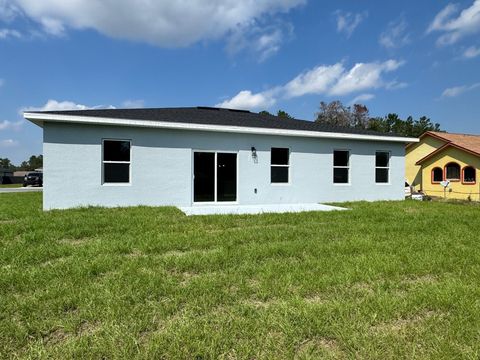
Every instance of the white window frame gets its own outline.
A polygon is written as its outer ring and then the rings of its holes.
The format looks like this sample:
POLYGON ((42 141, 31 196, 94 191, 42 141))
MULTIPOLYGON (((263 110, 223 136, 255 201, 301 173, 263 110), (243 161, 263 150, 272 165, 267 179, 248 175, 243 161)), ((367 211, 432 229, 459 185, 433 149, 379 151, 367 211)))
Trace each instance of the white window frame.
POLYGON ((375 160, 374 158, 375 164, 375 169, 374 176, 375 184, 378 185, 390 185, 390 177, 391 179, 390 172, 391 152, 392 151, 384 150, 377 150, 375 153, 375 160), (386 167, 377 166, 376 163, 377 152, 378 153, 387 153, 388 155, 388 166, 386 167), (388 182, 377 182, 376 177, 376 170, 378 169, 387 169, 388 182))
POLYGON ((350 149, 334 149, 332 152, 332 178, 332 183, 336 186, 347 186, 351 185, 350 166, 351 153, 350 149), (334 172, 336 168, 341 169, 347 169, 348 171, 348 181, 345 183, 336 183, 334 180, 334 172), (348 161, 347 166, 335 166, 334 157, 334 153, 337 152, 347 152, 348 154, 348 161))
POLYGON ((102 186, 131 186, 132 178, 132 152, 133 154, 132 147, 132 140, 130 139, 106 138, 102 139, 101 163, 102 182, 102 186), (130 146, 130 161, 104 161, 104 145, 105 141, 111 141, 128 142, 130 146), (105 182, 105 165, 110 163, 125 164, 129 164, 129 182, 105 182))
POLYGON ((270 184, 273 186, 289 186, 291 183, 291 176, 290 161, 291 149, 288 147, 271 147, 270 150, 270 184), (272 164, 272 149, 287 149, 288 151, 288 163, 287 165, 277 164, 272 164), (288 181, 286 182, 272 182, 271 170, 273 167, 277 167, 277 168, 281 167, 289 169, 288 170, 288 181))

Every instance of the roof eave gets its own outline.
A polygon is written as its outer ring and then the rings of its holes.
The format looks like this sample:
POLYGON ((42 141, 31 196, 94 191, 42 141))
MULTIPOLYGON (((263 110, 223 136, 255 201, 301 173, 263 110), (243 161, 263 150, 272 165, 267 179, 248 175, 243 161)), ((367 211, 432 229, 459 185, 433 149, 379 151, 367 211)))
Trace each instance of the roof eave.
POLYGON ((119 126, 128 126, 158 128, 183 130, 204 131, 257 134, 284 136, 313 137, 316 138, 335 138, 357 140, 370 140, 390 142, 395 142, 410 143, 420 141, 416 138, 362 134, 358 134, 334 132, 326 132, 303 130, 296 130, 269 128, 220 125, 200 124, 196 124, 184 122, 170 122, 134 119, 126 119, 86 116, 66 115, 32 112, 25 112, 23 117, 39 126, 43 127, 43 122, 59 122, 85 124, 119 126))
POLYGON ((453 147, 461 150, 471 154, 475 156, 480 157, 480 153, 474 151, 461 146, 451 142, 448 142, 432 152, 416 162, 416 165, 420 165, 425 161, 437 154, 450 147, 453 147))

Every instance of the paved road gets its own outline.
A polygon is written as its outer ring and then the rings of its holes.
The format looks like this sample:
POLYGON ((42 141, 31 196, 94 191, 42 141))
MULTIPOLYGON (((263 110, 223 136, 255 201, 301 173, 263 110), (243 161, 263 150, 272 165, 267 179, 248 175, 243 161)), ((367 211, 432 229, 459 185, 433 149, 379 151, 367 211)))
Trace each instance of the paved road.
POLYGON ((39 192, 43 191, 43 187, 20 187, 18 188, 0 188, 0 193, 12 193, 39 192))

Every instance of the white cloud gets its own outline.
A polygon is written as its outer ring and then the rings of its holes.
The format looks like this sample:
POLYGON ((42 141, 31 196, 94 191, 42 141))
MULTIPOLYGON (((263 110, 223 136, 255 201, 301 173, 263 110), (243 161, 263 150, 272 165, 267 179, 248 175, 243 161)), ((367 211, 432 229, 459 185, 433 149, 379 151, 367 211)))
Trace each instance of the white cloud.
POLYGON ((0 39, 15 38, 21 38, 22 36, 20 32, 16 30, 12 29, 8 29, 4 28, 5 29, 0 29, 0 39))
POLYGON ((356 104, 363 103, 367 101, 371 100, 375 98, 375 95, 373 94, 365 93, 367 94, 362 94, 358 96, 357 96, 349 103, 352 104, 356 104))
POLYGON ((480 87, 480 83, 476 83, 472 85, 465 85, 457 86, 445 89, 442 94, 441 96, 444 97, 455 97, 460 95, 464 93, 475 89, 479 87, 480 87))
POLYGON ((256 22, 243 25, 238 25, 227 37, 227 43, 226 47, 227 51, 230 55, 235 55, 242 51, 247 51, 252 53, 257 58, 258 62, 262 62, 278 52, 282 44, 292 38, 293 30, 293 25, 287 22, 276 21, 273 25, 268 25, 256 24, 256 22))
POLYGON ((84 105, 75 103, 70 101, 59 101, 61 102, 51 99, 50 99, 43 105, 39 107, 27 107, 22 109, 22 111, 49 111, 72 110, 84 110, 89 109, 89 107, 84 105))
POLYGON ((463 58, 468 59, 474 58, 480 55, 480 48, 478 48, 474 46, 470 46, 462 53, 463 58))
POLYGON ((9 148, 14 147, 19 145, 18 141, 11 139, 3 139, 5 140, 0 140, 0 148, 9 148))
MULTIPOLYGON (((237 95, 216 105, 220 107, 248 109, 265 109, 271 107, 281 98, 286 99, 298 97, 311 94, 324 94, 330 96, 343 96, 358 92, 380 88, 391 89, 400 88, 406 86, 406 84, 395 81, 388 82, 383 79, 384 74, 396 70, 405 63, 403 61, 391 60, 383 62, 359 63, 356 64, 348 71, 341 62, 331 65, 321 65, 307 71, 303 72, 287 83, 258 93, 253 93, 249 90, 240 91, 237 95)), ((363 100, 367 100, 371 99, 372 94, 363 94, 363 100)))
MULTIPOLYGON (((178 47, 187 46, 200 41, 218 39, 229 35, 239 29, 245 30, 256 26, 263 21, 274 18, 276 14, 288 12, 293 8, 304 4, 306 0, 259 0, 255 1, 221 0, 176 1, 166 0, 147 1, 143 0, 88 0, 76 1, 54 0, 9 0, 15 4, 17 14, 19 12, 40 24, 47 33, 54 35, 62 35, 69 29, 93 29, 103 34, 111 37, 145 42, 164 47, 178 47)), ((271 43, 273 40, 259 40, 271 43)), ((1 0, 4 4, 8 0, 1 0)), ((12 9, 9 13, 15 13, 12 9)))
POLYGON ((138 100, 124 100, 126 101, 122 102, 121 107, 126 108, 144 108, 145 106, 145 101, 141 99, 136 99, 138 100))
POLYGON ((405 82, 400 82, 396 80, 394 80, 385 84, 385 88, 388 90, 392 90, 401 89, 406 87, 409 85, 405 82))
POLYGON ((408 28, 408 24, 403 16, 398 19, 389 23, 386 30, 380 34, 379 43, 383 46, 387 48, 397 48, 406 45, 410 42, 410 35, 411 34, 407 33, 408 28))
POLYGON ((274 97, 273 93, 269 92, 257 93, 255 94, 248 90, 243 90, 236 95, 230 99, 216 105, 216 107, 236 109, 241 109, 254 110, 265 109, 270 107, 274 105, 276 101, 274 97))
POLYGON ((346 34, 345 35, 349 38, 360 24, 363 21, 368 17, 368 12, 365 11, 360 13, 343 12, 343 11, 338 10, 333 13, 336 17, 337 28, 337 32, 346 34))
POLYGON ((111 108, 116 108, 111 105, 106 106, 104 105, 99 105, 91 107, 70 101, 59 101, 51 99, 43 105, 39 107, 35 107, 33 106, 22 108, 20 112, 27 111, 51 111, 74 110, 85 110, 90 109, 111 108))
POLYGON ((12 20, 18 15, 18 9, 15 5, 11 0, 0 0, 0 20, 3 20, 4 22, 8 22, 12 20))
POLYGON ((23 124, 24 123, 23 120, 16 121, 14 122, 6 120, 2 120, 4 121, 0 121, 0 131, 5 130, 18 130, 23 124))
POLYGON ((321 65, 300 74, 284 86, 285 94, 287 98, 298 97, 307 94, 319 94, 328 92, 332 85, 332 84, 336 82, 345 70, 341 63, 337 63, 329 66, 321 65))
POLYGON ((265 61, 269 57, 273 55, 279 51, 281 44, 283 40, 283 32, 279 29, 274 29, 270 32, 265 33, 260 36, 253 42, 254 46, 253 45, 253 50, 259 54, 259 62, 265 61))
POLYGON ((344 95, 355 92, 378 88, 387 85, 382 79, 382 73, 389 72, 396 70, 404 63, 402 61, 388 60, 382 63, 373 62, 373 63, 356 63, 351 70, 343 74, 329 92, 332 95, 344 95))
POLYGON ((432 22, 427 29, 427 33, 436 32, 442 32, 442 34, 437 40, 437 45, 448 45, 456 42, 463 37, 480 32, 480 0, 475 0, 471 6, 463 10, 455 17, 459 9, 457 5, 449 4, 437 14, 432 22))

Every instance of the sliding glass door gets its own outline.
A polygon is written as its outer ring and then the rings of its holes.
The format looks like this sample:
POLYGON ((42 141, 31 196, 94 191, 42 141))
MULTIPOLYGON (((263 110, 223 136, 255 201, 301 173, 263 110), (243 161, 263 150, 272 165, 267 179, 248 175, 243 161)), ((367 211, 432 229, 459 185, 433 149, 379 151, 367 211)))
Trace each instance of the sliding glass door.
POLYGON ((194 202, 235 202, 237 199, 237 153, 203 152, 194 152, 194 202))

